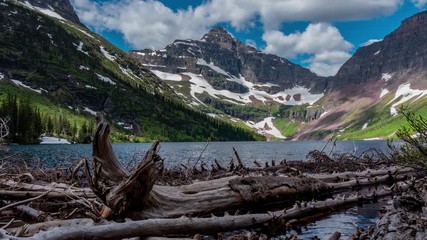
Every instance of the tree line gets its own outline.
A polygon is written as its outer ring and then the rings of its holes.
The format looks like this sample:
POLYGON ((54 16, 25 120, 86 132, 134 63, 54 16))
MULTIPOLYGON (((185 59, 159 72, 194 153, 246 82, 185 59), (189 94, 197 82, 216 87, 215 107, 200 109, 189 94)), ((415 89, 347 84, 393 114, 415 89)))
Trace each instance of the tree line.
POLYGON ((86 142, 90 141, 90 136, 95 126, 93 121, 88 122, 84 121, 83 124, 78 124, 77 121, 70 122, 65 115, 60 112, 41 112, 38 107, 31 103, 30 98, 19 98, 15 95, 9 93, 0 103, 0 117, 9 117, 10 119, 8 123, 9 130, 9 134, 6 139, 9 142, 23 144, 32 144, 40 142, 39 138, 43 135, 59 137, 68 139, 74 142, 86 142))

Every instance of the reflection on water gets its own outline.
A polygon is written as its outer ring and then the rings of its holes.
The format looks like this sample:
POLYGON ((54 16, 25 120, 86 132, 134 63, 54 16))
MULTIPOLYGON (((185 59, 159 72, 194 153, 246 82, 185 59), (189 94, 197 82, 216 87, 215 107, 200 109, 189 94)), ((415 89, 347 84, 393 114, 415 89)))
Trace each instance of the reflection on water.
MULTIPOLYGON (((390 198, 384 198, 375 203, 369 203, 358 205, 344 211, 338 212, 316 221, 307 225, 306 228, 302 228, 302 233, 298 235, 298 239, 311 239, 316 236, 323 240, 323 239, 327 240, 337 231, 341 233, 341 239, 347 239, 355 232, 357 227, 361 227, 365 229, 374 226, 378 216, 378 210, 382 207, 390 204, 390 198)), ((294 231, 290 234, 296 234, 294 231)))

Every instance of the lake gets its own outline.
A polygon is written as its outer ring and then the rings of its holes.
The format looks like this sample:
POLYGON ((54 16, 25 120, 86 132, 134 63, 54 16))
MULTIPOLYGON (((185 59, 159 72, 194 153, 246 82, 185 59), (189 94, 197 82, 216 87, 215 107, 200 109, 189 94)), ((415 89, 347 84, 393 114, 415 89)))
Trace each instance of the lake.
MULTIPOLYGON (((325 152, 329 154, 354 153, 358 155, 371 148, 375 148, 385 152, 388 151, 387 141, 337 141, 334 146, 333 142, 319 141, 295 141, 273 142, 212 142, 208 143, 202 142, 167 142, 161 143, 159 155, 165 160, 165 167, 175 167, 184 164, 196 162, 200 155, 202 160, 209 165, 216 159, 223 164, 228 164, 233 156, 233 146, 237 151, 242 161, 248 166, 254 166, 253 161, 257 161, 262 163, 266 161, 276 160, 277 163, 283 160, 305 160, 308 153, 313 150, 321 150, 325 147, 325 152), (206 147, 205 151, 202 150, 206 147)), ((84 158, 91 159, 92 147, 90 144, 73 144, 71 145, 18 145, 9 147, 11 152, 20 152, 23 157, 43 161, 47 167, 62 165, 69 165, 72 161, 84 158)), ((118 158, 126 164, 140 161, 151 146, 151 143, 126 143, 122 144, 113 144, 114 150, 118 158)))
MULTIPOLYGON (((166 167, 176 167, 181 165, 194 164, 201 154, 201 160, 210 165, 216 159, 227 167, 233 155, 232 146, 236 149, 244 163, 248 166, 254 166, 253 161, 263 162, 274 160, 279 163, 282 159, 291 160, 305 160, 308 153, 313 150, 321 150, 325 148, 324 152, 333 154, 352 153, 359 155, 372 147, 385 152, 389 151, 386 141, 337 141, 334 146, 333 142, 319 141, 298 141, 292 142, 287 141, 283 142, 214 142, 206 143, 202 142, 192 143, 185 142, 173 143, 161 143, 160 156, 164 158, 166 167)), ((387 199, 379 203, 369 203, 356 206, 334 213, 307 225, 302 234, 298 235, 299 239, 308 239, 316 235, 323 239, 328 239, 335 231, 339 231, 343 234, 342 238, 346 239, 354 232, 357 226, 366 227, 374 225, 377 218, 378 208, 384 205, 387 199)), ((20 152, 21 156, 38 161, 43 161, 49 167, 61 165, 68 166, 72 161, 84 158, 91 159, 92 145, 76 144, 74 145, 25 145, 9 146, 11 152, 20 152)), ((140 161, 152 143, 136 143, 134 144, 112 144, 115 152, 120 160, 127 164, 140 161)), ((401 144, 400 141, 393 144, 401 144)))

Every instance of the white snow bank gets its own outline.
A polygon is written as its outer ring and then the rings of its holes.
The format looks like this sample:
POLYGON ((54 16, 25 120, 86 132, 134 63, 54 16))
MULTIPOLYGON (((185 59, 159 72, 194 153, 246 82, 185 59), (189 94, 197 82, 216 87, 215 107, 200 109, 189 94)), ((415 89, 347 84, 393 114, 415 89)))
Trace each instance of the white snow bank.
POLYGON ((267 117, 269 118, 265 118, 263 121, 256 123, 254 123, 250 121, 245 122, 246 125, 252 128, 258 129, 257 130, 258 132, 262 134, 268 134, 281 139, 286 139, 286 137, 282 135, 280 131, 274 126, 273 121, 274 118, 272 117, 267 117))
POLYGON ((382 89, 380 96, 380 98, 384 97, 385 95, 389 93, 389 89, 388 91, 385 87, 384 89, 382 89))
POLYGON ((215 66, 213 62, 209 63, 209 64, 203 59, 197 59, 197 63, 195 64, 200 65, 207 66, 218 73, 226 76, 229 76, 229 74, 225 71, 219 67, 215 66))
POLYGON ((80 65, 79 68, 81 70, 85 70, 89 71, 90 69, 90 68, 86 66, 80 65))
POLYGON ((368 123, 366 123, 362 126, 362 130, 366 129, 368 127, 368 123))
POLYGON ((85 106, 84 111, 87 112, 92 115, 96 116, 97 114, 97 112, 87 107, 86 108, 85 106))
POLYGON ((27 1, 26 1, 22 4, 25 6, 29 8, 40 12, 48 16, 59 19, 65 21, 67 20, 64 18, 59 14, 55 12, 53 8, 47 9, 34 6, 30 3, 27 1))
POLYGON ((180 81, 182 80, 182 76, 178 74, 173 74, 160 71, 156 70, 151 70, 156 76, 163 80, 176 81, 180 81))
POLYGON ((4 79, 4 77, 5 77, 3 73, 0 72, 0 81, 4 79))
POLYGON ((45 91, 47 90, 40 89, 36 89, 29 87, 31 86, 26 85, 22 82, 21 81, 12 79, 12 81, 15 85, 26 88, 37 93, 41 94, 43 92, 41 91, 45 91))
POLYGON ((73 43, 74 46, 76 46, 77 50, 87 55, 88 57, 89 55, 89 53, 83 50, 83 42, 80 41, 78 45, 73 43))
POLYGON ((68 140, 54 137, 53 137, 44 136, 39 139, 41 140, 40 144, 71 144, 68 140))
MULTIPOLYGON (((284 104, 291 105, 297 105, 307 103, 312 104, 320 99, 324 94, 311 94, 307 88, 296 86, 291 89, 287 89, 281 92, 274 94, 270 94, 262 90, 255 89, 258 86, 274 86, 274 84, 264 83, 266 84, 255 84, 246 80, 244 77, 237 78, 233 76, 229 76, 226 80, 236 82, 248 88, 250 90, 246 93, 235 93, 228 90, 217 90, 205 80, 203 76, 192 73, 181 73, 190 77, 191 88, 190 91, 192 97, 200 102, 196 97, 196 93, 199 94, 206 92, 211 96, 217 98, 225 97, 225 100, 238 104, 251 103, 255 100, 264 102, 271 100, 284 104), (295 95, 300 95, 300 102, 295 99, 295 95)), ((177 74, 172 74, 156 70, 151 71, 160 78, 164 80, 180 81, 183 78, 177 74)))
POLYGON ((404 83, 406 84, 401 84, 396 91, 395 97, 390 101, 387 105, 393 102, 400 97, 400 100, 392 104, 390 110, 390 114, 393 116, 397 115, 397 111, 396 107, 401 104, 413 98, 416 98, 412 101, 415 101, 427 95, 427 90, 423 90, 413 89, 410 88, 410 83, 404 83))
POLYGON ((383 73, 381 79, 382 77, 382 80, 386 81, 386 82, 391 79, 392 75, 388 73, 383 73))
POLYGON ((96 74, 101 81, 108 83, 112 85, 116 85, 117 84, 108 77, 106 77, 96 73, 96 74))
POLYGON ((102 46, 100 46, 100 50, 101 52, 104 56, 106 58, 111 61, 113 61, 117 58, 111 54, 102 46))

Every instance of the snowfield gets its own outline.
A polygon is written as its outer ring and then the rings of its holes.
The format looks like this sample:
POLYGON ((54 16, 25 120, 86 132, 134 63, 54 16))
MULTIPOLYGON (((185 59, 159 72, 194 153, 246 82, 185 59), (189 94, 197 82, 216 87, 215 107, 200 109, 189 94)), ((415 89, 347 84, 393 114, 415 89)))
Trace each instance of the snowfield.
POLYGON ((174 74, 163 72, 156 70, 151 70, 156 76, 163 80, 174 81, 180 81, 182 80, 182 76, 178 74, 174 74))
POLYGON ((106 58, 109 60, 114 62, 116 58, 116 57, 111 54, 102 46, 100 46, 100 50, 101 52, 104 56, 106 58))
POLYGON ((106 77, 96 73, 96 74, 101 81, 108 83, 112 85, 116 85, 117 84, 108 77, 106 77))
POLYGON ((87 112, 92 115, 95 116, 97 115, 97 112, 87 107, 86 108, 85 106, 84 111, 87 112))
POLYGON ((382 89, 380 96, 380 98, 384 97, 385 95, 389 93, 389 89, 388 91, 385 87, 384 89, 382 89))
POLYGON ((83 50, 83 42, 79 42, 79 43, 78 45, 74 43, 73 44, 75 47, 76 45, 77 50, 85 54, 85 55, 89 56, 89 53, 83 50))
POLYGON ((271 135, 277 138, 282 139, 286 139, 286 137, 282 135, 280 131, 274 126, 273 121, 274 118, 272 117, 267 117, 269 118, 265 118, 264 120, 257 123, 250 121, 245 122, 246 125, 257 130, 257 132, 264 135, 266 134, 271 135))
POLYGON ((397 115, 397 111, 396 107, 401 104, 411 99, 416 98, 412 101, 415 101, 427 95, 427 90, 423 90, 413 89, 410 88, 410 83, 404 83, 406 84, 401 84, 396 91, 395 97, 388 103, 386 104, 388 105, 392 103, 393 103, 390 108, 390 114, 393 116, 397 115), (394 101, 398 99, 400 97, 399 101, 395 102, 394 101))
POLYGON ((24 4, 23 2, 23 5, 29 8, 40 12, 46 15, 60 20, 67 21, 67 20, 57 13, 56 13, 52 7, 49 8, 51 9, 47 9, 34 6, 30 3, 27 1, 26 0, 24 4))
POLYGON ((22 82, 21 81, 12 79, 11 81, 16 85, 22 87, 26 88, 39 94, 43 93, 42 92, 42 91, 46 91, 47 90, 40 89, 36 89, 29 87, 31 86, 26 85, 22 82))
POLYGON ((386 82, 392 78, 392 75, 389 73, 383 73, 381 79, 382 77, 382 80, 386 81, 386 82))
MULTIPOLYGON (((231 102, 239 104, 253 103, 255 101, 267 102, 271 100, 288 105, 298 105, 306 103, 310 104, 310 105, 322 98, 324 94, 311 94, 307 88, 297 86, 293 88, 285 90, 275 94, 270 94, 264 91, 256 89, 258 87, 270 87, 276 85, 268 83, 262 84, 255 84, 246 80, 242 75, 238 78, 231 76, 223 70, 218 68, 214 65, 201 61, 197 64, 207 66, 219 73, 228 76, 227 80, 238 83, 248 88, 250 92, 244 93, 235 93, 228 90, 220 90, 214 89, 212 85, 209 84, 203 76, 192 73, 182 73, 190 78, 191 87, 190 92, 192 97, 199 102, 202 103, 196 96, 196 94, 201 94, 205 92, 211 96, 220 99, 224 99, 231 102), (295 95, 300 95, 297 100, 295 95)), ((182 81, 182 76, 178 74, 173 74, 164 72, 157 70, 151 70, 155 75, 164 80, 175 81, 182 81)))

